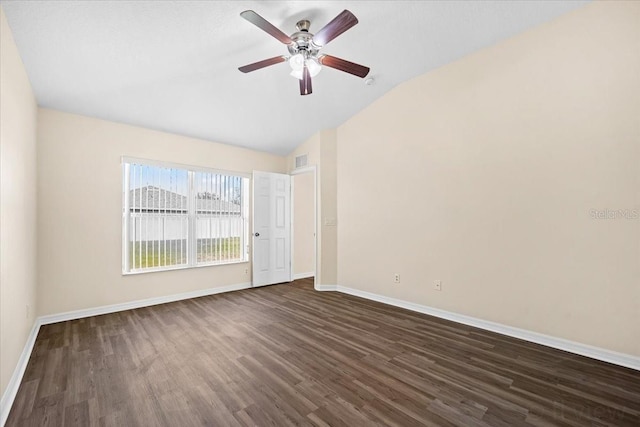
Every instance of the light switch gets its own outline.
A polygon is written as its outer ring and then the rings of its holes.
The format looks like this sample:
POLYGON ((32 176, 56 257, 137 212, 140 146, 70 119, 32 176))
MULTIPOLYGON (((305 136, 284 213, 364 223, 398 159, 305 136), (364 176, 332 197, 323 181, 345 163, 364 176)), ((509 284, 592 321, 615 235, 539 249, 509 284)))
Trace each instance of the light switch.
POLYGON ((327 226, 335 226, 337 225, 337 221, 336 218, 326 218, 324 221, 324 225, 327 226))

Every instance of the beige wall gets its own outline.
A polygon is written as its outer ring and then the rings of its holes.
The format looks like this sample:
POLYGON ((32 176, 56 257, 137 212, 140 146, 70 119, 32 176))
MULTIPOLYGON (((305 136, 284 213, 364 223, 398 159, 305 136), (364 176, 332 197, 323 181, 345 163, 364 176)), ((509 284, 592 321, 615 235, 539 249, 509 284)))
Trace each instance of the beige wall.
POLYGON ((327 129, 315 134, 288 155, 287 163, 291 172, 295 167, 295 157, 302 154, 308 154, 308 166, 316 166, 316 185, 317 197, 316 210, 318 221, 315 285, 335 285, 337 281, 337 198, 336 194, 337 184, 337 171, 336 167, 337 155, 337 134, 335 129, 327 129))
POLYGON ((271 172, 286 172, 286 158, 249 150, 41 108, 38 120, 38 202, 39 251, 38 274, 39 285, 38 298, 39 314, 44 315, 249 282, 250 263, 121 276, 121 200, 122 194, 121 155, 249 173, 254 169, 271 172))
POLYGON ((295 170, 295 157, 300 155, 307 154, 307 167, 315 167, 316 173, 316 191, 317 195, 316 206, 316 217, 318 220, 318 226, 316 240, 316 247, 315 254, 316 258, 314 282, 316 286, 320 284, 322 279, 322 274, 321 270, 322 262, 320 249, 322 245, 322 229, 319 225, 322 201, 319 196, 320 195, 321 181, 320 148, 321 144, 319 131, 301 144, 287 156, 288 171, 291 173, 295 170))
POLYGON ((320 197, 321 201, 320 212, 320 221, 319 225, 322 235, 322 243, 320 247, 321 257, 321 263, 320 267, 322 280, 320 284, 333 285, 337 284, 337 243, 338 235, 337 218, 338 214, 337 209, 337 131, 334 129, 320 131, 320 160, 321 170, 320 179, 321 183, 320 188, 320 197))
POLYGON ((293 202, 294 206, 293 211, 293 252, 292 254, 294 274, 303 274, 314 273, 315 265, 315 252, 314 248, 315 238, 314 236, 315 230, 314 176, 312 172, 292 175, 293 183, 293 202))
POLYGON ((37 106, 33 92, 4 14, 0 8, 0 234, 1 238, 0 257, 0 393, 4 394, 34 322, 36 307, 36 134, 37 106))
POLYGON ((540 27, 400 85, 338 129, 338 284, 638 356, 640 352, 640 219, 592 219, 590 209, 640 209, 640 2, 596 2, 540 27), (433 290, 433 280, 442 280, 442 292, 433 290), (401 284, 392 283, 395 272, 401 273, 401 284))

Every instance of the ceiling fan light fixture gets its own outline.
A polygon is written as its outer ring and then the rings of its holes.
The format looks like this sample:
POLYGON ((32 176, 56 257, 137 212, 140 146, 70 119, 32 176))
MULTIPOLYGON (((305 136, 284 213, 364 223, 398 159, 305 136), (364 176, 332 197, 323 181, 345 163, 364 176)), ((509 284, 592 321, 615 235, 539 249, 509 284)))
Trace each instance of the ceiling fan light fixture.
MULTIPOLYGON (((303 76, 303 72, 304 64, 306 64, 309 71, 309 73, 312 78, 318 75, 322 67, 321 66, 316 58, 311 57, 305 60, 304 59, 300 68, 297 68, 297 63, 295 60, 294 63, 296 64, 296 69, 292 64, 292 70, 290 75, 302 81, 303 76)), ((295 55, 289 60, 291 65, 291 59, 300 54, 295 55)))
POLYGON ((291 67, 293 71, 300 71, 301 74, 305 61, 304 55, 300 53, 296 54, 291 56, 288 62, 291 67))
POLYGON ((308 59, 307 58, 306 64, 309 71, 311 77, 315 77, 320 71, 322 67, 321 66, 316 58, 312 57, 308 59))
POLYGON ((291 71, 290 75, 300 80, 302 80, 303 76, 303 71, 302 69, 296 70, 295 69, 291 71))

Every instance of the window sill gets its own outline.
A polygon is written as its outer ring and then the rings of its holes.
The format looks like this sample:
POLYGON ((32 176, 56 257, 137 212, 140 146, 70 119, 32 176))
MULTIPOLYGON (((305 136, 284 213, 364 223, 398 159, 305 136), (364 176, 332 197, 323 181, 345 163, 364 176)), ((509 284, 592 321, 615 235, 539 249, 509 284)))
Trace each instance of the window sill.
POLYGON ((159 268, 153 268, 141 270, 137 270, 126 272, 122 271, 122 276, 127 276, 143 274, 150 273, 154 273, 171 271, 182 270, 197 269, 209 267, 214 267, 234 265, 238 264, 249 263, 249 260, 241 260, 237 261, 205 264, 190 266, 192 265, 186 266, 167 267, 159 268))

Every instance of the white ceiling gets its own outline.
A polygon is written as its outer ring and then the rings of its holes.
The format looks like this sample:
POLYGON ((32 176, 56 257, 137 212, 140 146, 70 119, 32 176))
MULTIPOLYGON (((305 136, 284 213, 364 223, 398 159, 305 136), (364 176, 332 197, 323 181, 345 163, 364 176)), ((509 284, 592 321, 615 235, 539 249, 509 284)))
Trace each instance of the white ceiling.
POLYGON ((500 1, 272 1, 155 1, 1 1, 39 104, 44 107, 285 155, 318 130, 336 127, 398 84, 584 5, 585 1, 500 1), (263 59, 287 53, 285 46, 239 16, 244 9, 253 9, 287 34, 294 33, 297 20, 309 18, 313 34, 345 8, 355 13, 360 23, 327 45, 323 52, 369 66, 376 83, 367 87, 362 79, 326 67, 313 81, 313 95, 300 96, 297 80, 289 76, 289 66, 284 63, 247 74, 238 71, 237 67, 263 59))

